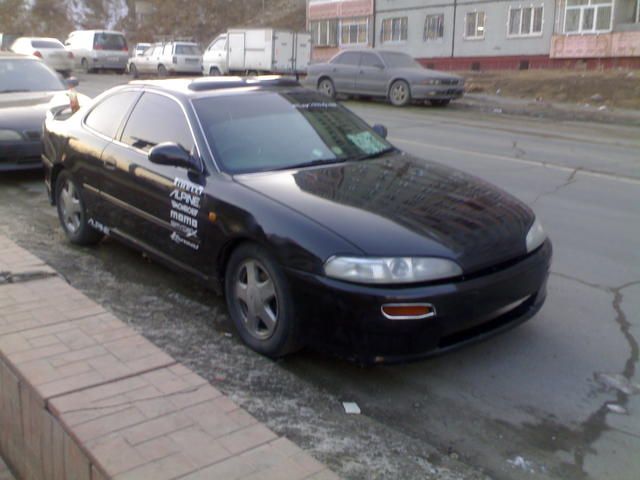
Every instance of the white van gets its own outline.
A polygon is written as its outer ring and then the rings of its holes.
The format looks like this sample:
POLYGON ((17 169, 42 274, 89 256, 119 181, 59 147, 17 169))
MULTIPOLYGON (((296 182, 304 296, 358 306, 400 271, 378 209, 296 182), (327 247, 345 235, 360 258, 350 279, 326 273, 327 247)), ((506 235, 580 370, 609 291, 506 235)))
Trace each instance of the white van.
POLYGON ((297 74, 306 72, 310 60, 311 50, 310 34, 303 32, 298 33, 293 31, 269 29, 231 29, 215 38, 207 48, 203 56, 203 71, 205 75, 248 74, 264 74, 268 73, 297 74))
POLYGON ((121 32, 102 30, 82 30, 72 32, 64 43, 67 49, 73 53, 77 67, 80 67, 87 73, 100 69, 112 69, 124 74, 129 57, 129 53, 126 39, 121 32))
POLYGON ((202 53, 198 44, 190 42, 168 42, 166 43, 157 43, 152 45, 144 51, 141 55, 132 57, 129 60, 128 71, 136 78, 141 74, 145 74, 154 73, 161 77, 165 77, 171 74, 181 74, 200 75, 202 72, 202 53))

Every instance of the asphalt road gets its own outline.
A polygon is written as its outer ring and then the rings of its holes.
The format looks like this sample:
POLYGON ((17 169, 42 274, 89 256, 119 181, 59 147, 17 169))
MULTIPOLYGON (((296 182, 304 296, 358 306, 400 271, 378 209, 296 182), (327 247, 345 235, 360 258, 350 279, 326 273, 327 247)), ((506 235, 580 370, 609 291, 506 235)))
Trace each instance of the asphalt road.
MULTIPOLYGON (((278 362, 268 361, 245 348, 231 331, 222 299, 109 240, 92 249, 72 247, 63 238, 54 210, 48 206, 39 174, 3 174, 0 178, 0 231, 46 260, 65 275, 70 282, 114 312, 167 351, 197 371, 279 433, 289 437, 346 478, 371 479, 477 478, 486 475, 497 479, 544 478, 636 479, 640 471, 640 376, 638 369, 640 312, 640 129, 611 125, 564 122, 486 114, 459 108, 412 107, 397 110, 381 103, 351 102, 345 103, 371 123, 385 123, 391 141, 409 152, 468 171, 500 186, 533 206, 554 243, 554 260, 546 305, 534 319, 507 334, 444 356, 412 364, 364 369, 310 350, 278 362), (363 413, 359 416, 346 416, 340 402, 357 401, 363 413)), ((127 78, 111 75, 81 77, 80 91, 92 95, 127 78)))

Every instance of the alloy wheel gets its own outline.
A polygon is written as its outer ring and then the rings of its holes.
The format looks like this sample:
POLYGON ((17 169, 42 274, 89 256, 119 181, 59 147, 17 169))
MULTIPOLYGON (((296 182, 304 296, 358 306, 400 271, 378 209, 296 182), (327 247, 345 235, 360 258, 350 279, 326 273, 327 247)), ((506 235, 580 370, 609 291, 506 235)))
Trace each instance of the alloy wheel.
POLYGON ((335 91, 334 86, 332 81, 328 79, 323 79, 320 83, 318 87, 318 91, 331 98, 333 98, 335 94, 335 91))
POLYGON ((80 229, 81 225, 83 212, 81 202, 76 188, 72 182, 67 179, 64 184, 59 197, 61 216, 65 226, 69 233, 74 234, 80 229))
POLYGON ((408 85, 403 81, 398 81, 393 84, 391 88, 390 94, 390 98, 391 102, 395 105, 401 106, 407 104, 410 99, 410 93, 408 85))
POLYGON ((248 259, 240 265, 236 279, 234 293, 239 306, 243 323, 249 334, 260 340, 265 340, 271 337, 275 332, 278 320, 278 301, 274 283, 264 266, 257 259, 248 259))

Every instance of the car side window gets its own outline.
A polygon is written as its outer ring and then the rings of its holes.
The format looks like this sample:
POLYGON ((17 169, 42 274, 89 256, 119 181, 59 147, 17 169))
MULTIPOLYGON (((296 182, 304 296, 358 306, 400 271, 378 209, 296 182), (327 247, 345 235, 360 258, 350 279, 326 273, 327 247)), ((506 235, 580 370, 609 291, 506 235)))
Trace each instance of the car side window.
POLYGON ((225 48, 226 42, 226 38, 222 38, 220 39, 219 39, 213 44, 212 49, 217 50, 224 50, 225 48))
POLYGON ((381 68, 385 67, 377 55, 370 53, 362 53, 361 55, 360 65, 364 66, 373 67, 377 67, 381 68))
POLYGON ((335 59, 332 63, 357 66, 359 63, 361 53, 356 52, 345 52, 335 59))
POLYGON ((168 44, 164 46, 163 53, 164 56, 170 56, 172 53, 172 44, 168 44))
POLYGON ((137 91, 126 91, 113 94, 102 101, 95 107, 93 108, 85 119, 85 124, 90 128, 110 138, 114 138, 121 124, 124 117, 139 94, 137 91))
POLYGON ((122 142, 133 147, 146 151, 150 150, 154 146, 160 143, 167 142, 177 143, 190 152, 194 146, 194 141, 184 113, 178 103, 172 99, 165 96, 146 92, 140 99, 134 108, 123 131, 122 142))

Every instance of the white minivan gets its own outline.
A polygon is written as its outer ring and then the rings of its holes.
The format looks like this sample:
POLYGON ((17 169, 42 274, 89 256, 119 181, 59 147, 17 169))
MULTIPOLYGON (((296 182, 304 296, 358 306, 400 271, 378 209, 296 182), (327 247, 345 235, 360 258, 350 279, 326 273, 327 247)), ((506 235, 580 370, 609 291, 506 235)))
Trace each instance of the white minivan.
POLYGON ((71 33, 65 42, 65 46, 73 53, 77 66, 81 67, 87 74, 98 69, 110 69, 115 70, 120 73, 124 73, 127 67, 127 63, 129 58, 129 53, 126 39, 121 32, 102 30, 79 30, 71 33))

